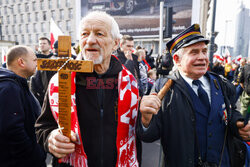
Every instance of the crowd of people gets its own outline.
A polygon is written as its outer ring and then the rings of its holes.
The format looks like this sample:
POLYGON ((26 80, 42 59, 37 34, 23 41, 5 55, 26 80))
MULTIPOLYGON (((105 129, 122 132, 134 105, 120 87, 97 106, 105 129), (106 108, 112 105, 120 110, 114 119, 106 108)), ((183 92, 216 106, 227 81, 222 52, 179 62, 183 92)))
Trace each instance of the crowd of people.
POLYGON ((243 58, 237 67, 228 62, 223 65, 217 62, 213 67, 212 72, 208 71, 208 46, 209 40, 202 36, 198 24, 194 24, 166 43, 166 55, 161 55, 156 61, 152 55, 154 45, 149 52, 142 46, 134 46, 134 40, 132 36, 126 35, 121 36, 118 25, 114 18, 105 12, 94 11, 86 15, 80 22, 80 40, 73 58, 79 60, 93 60, 93 73, 72 72, 71 111, 71 134, 69 138, 60 132, 63 127, 58 126, 59 92, 55 87, 59 85, 57 72, 36 70, 37 58, 58 59, 58 40, 53 45, 53 51, 49 39, 45 37, 40 37, 38 51, 34 52, 31 48, 20 45, 11 48, 7 54, 7 68, 0 68, 0 139, 1 143, 0 166, 8 167, 21 166, 27 167, 34 166, 40 167, 45 166, 46 153, 53 155, 52 166, 57 167, 66 167, 70 166, 83 167, 140 167, 142 160, 142 145, 141 141, 150 142, 160 139, 164 156, 164 166, 169 167, 181 167, 185 166, 196 167, 206 166, 211 167, 240 167, 248 164, 246 142, 250 140, 250 121, 248 124, 248 118, 250 87, 250 61, 243 58), (157 95, 168 85, 168 90, 162 99, 157 95), (239 97, 241 102, 241 111, 243 115, 237 110, 236 103, 239 97))

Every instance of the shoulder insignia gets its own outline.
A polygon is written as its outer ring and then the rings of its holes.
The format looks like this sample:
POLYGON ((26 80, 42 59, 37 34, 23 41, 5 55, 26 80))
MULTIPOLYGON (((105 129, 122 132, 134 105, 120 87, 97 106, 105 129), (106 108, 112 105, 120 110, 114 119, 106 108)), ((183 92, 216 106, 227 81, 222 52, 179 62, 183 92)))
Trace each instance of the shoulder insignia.
POLYGON ((218 90, 219 90, 219 86, 218 83, 216 79, 213 79, 214 84, 217 89, 218 90))

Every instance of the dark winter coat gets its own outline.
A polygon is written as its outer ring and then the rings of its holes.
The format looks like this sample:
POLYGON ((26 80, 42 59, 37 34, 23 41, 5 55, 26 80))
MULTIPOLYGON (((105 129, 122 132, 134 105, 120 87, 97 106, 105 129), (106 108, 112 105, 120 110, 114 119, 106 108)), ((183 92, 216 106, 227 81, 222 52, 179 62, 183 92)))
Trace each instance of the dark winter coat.
MULTIPOLYGON (((142 125, 143 124, 139 123, 138 134, 141 139, 146 142, 152 142, 160 138, 163 149, 165 156, 165 167, 173 167, 171 166, 179 167, 194 167, 195 161, 194 157, 196 153, 195 150, 195 138, 194 127, 196 123, 196 115, 194 112, 194 107, 190 96, 189 91, 185 84, 183 79, 180 75, 179 72, 175 72, 173 75, 169 76, 174 82, 170 90, 164 98, 162 104, 162 108, 155 117, 154 115, 146 132, 142 129, 142 125)), ((224 96, 226 107, 228 112, 229 122, 227 140, 227 144, 229 152, 231 167, 239 165, 235 160, 236 155, 233 154, 234 150, 231 146, 233 146, 232 142, 233 136, 238 136, 238 131, 236 125, 236 121, 242 119, 241 115, 238 111, 229 109, 229 100, 224 96)), ((165 78, 157 81, 152 91, 158 92, 163 86, 167 80, 167 78, 165 78)))
POLYGON ((29 90, 26 79, 21 77, 6 69, 1 68, 0 71, 0 167, 37 167, 46 166, 45 161, 46 155, 41 146, 37 143, 35 134, 35 130, 34 125, 36 120, 40 113, 40 106, 38 102, 33 95, 29 90))

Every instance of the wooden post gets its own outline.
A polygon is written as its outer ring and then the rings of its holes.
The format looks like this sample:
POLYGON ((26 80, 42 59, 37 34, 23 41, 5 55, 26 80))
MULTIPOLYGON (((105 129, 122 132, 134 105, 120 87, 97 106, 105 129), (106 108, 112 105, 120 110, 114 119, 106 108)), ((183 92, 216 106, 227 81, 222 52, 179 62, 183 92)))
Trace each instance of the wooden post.
POLYGON ((91 61, 75 60, 71 60, 71 40, 70 36, 59 36, 58 39, 58 55, 59 59, 38 59, 37 62, 37 66, 38 70, 51 71, 58 71, 59 92, 59 125, 62 130, 63 135, 70 137, 71 131, 71 72, 82 72, 89 73, 93 72, 93 62, 91 61))

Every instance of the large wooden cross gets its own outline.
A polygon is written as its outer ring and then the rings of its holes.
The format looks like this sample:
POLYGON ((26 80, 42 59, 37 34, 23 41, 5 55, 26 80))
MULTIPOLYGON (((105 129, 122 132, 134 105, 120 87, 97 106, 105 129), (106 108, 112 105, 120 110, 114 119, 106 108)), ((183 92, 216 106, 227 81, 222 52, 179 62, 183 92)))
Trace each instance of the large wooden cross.
POLYGON ((58 39, 58 55, 59 59, 38 59, 37 62, 37 69, 39 70, 50 71, 58 71, 59 83, 58 94, 59 92, 59 125, 62 130, 62 133, 66 136, 70 137, 71 131, 71 72, 84 72, 88 73, 93 72, 93 62, 91 61, 75 60, 71 60, 71 40, 70 36, 59 36, 58 39))

